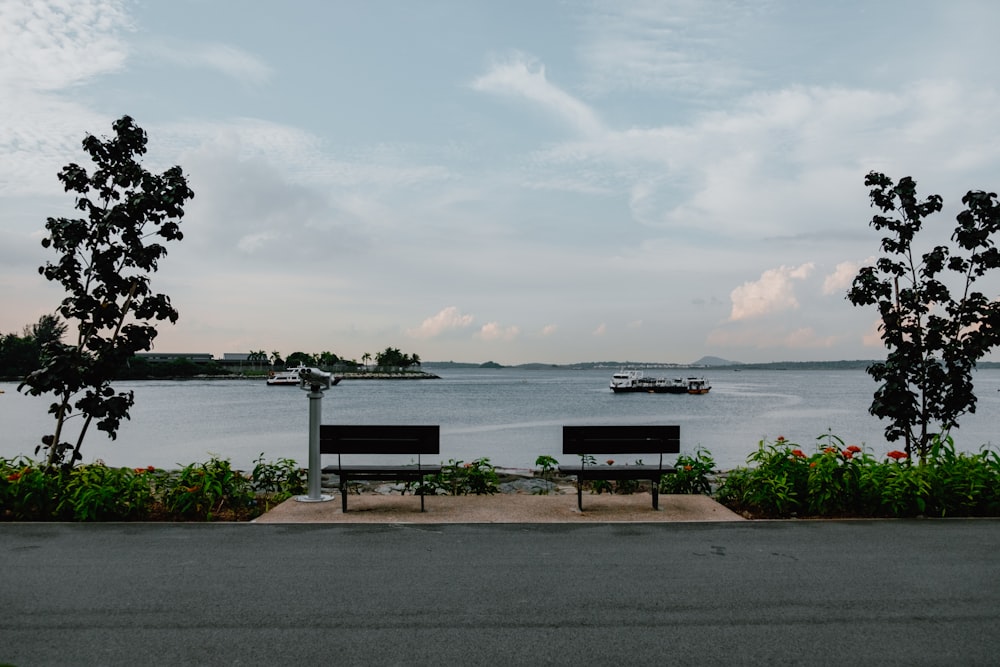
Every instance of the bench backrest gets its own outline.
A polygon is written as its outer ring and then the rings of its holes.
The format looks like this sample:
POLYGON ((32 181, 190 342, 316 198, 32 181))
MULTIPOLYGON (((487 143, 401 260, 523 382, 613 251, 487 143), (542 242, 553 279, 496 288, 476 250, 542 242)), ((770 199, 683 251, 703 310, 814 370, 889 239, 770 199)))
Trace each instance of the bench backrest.
POLYGON ((439 425, 320 425, 320 453, 327 454, 439 454, 439 425))
POLYGON ((563 454, 590 455, 603 454, 680 453, 680 425, 641 425, 613 426, 602 425, 598 426, 563 426, 563 454))

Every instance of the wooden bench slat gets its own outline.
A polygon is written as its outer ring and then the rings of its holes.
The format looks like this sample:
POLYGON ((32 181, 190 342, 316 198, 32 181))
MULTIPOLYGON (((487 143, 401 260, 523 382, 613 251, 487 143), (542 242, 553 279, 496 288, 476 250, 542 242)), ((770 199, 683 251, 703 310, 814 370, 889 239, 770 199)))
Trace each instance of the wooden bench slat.
POLYGON ((600 425, 596 426, 563 426, 563 454, 632 454, 655 453, 680 453, 680 425, 639 425, 615 426, 600 425))
POLYGON ((320 425, 320 454, 439 454, 439 425, 320 425))

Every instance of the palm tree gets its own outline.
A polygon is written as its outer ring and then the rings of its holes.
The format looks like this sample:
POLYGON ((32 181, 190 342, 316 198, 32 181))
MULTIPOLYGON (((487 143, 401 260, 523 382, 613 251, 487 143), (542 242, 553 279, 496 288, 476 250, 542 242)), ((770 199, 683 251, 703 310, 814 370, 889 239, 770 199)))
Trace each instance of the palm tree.
POLYGON ((263 350, 256 351, 252 351, 248 354, 247 361, 255 365, 258 370, 261 363, 267 361, 268 357, 267 353, 263 350))
POLYGON ((364 367, 367 372, 368 362, 371 360, 372 356, 370 353, 366 352, 361 357, 364 364, 364 367))

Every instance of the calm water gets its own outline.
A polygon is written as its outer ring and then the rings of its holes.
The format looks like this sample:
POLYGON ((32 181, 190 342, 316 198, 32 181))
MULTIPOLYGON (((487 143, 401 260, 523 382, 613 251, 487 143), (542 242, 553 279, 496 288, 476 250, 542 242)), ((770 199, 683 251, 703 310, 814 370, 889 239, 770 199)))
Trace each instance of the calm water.
MULTIPOLYGON (((634 394, 614 395, 608 388, 611 371, 430 369, 442 377, 436 381, 344 381, 326 392, 322 405, 324 423, 424 423, 441 425, 441 459, 470 460, 484 456, 504 468, 531 468, 541 453, 560 458, 562 424, 681 424, 682 452, 692 452, 699 445, 709 449, 722 469, 742 465, 761 439, 782 435, 812 451, 817 437, 832 430, 849 444, 866 444, 879 456, 896 447, 884 443, 882 424, 866 413, 875 385, 863 371, 722 371, 706 374, 714 389, 706 396, 634 394)), ((262 380, 120 382, 115 388, 135 390, 136 406, 114 442, 93 428, 82 446, 85 462, 99 458, 112 465, 174 467, 219 455, 244 469, 263 452, 267 459, 286 457, 308 463, 308 394, 294 387, 267 387, 262 380)), ((27 397, 16 392, 16 384, 0 382, 0 456, 31 454, 41 434, 51 429, 52 420, 45 412, 50 399, 27 397)), ((977 414, 966 416, 954 434, 958 448, 976 452, 983 444, 1000 442, 1000 370, 980 370, 975 380, 979 402, 977 414)))

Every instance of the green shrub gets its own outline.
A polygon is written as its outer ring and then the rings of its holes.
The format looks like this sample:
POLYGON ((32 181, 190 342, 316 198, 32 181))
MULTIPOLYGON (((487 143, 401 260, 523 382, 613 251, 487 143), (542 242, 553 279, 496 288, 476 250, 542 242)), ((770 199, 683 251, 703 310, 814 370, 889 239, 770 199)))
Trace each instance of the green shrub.
POLYGON ((307 485, 307 471, 298 467, 294 459, 282 458, 272 462, 263 461, 263 452, 256 461, 250 476, 251 484, 258 496, 257 500, 263 504, 263 511, 268 511, 272 505, 276 505, 293 496, 305 494, 307 485))
POLYGON ((428 494, 436 494, 439 490, 450 495, 491 495, 499 492, 499 477, 489 459, 484 457, 468 463, 458 460, 451 459, 448 463, 443 465, 439 474, 426 476, 422 483, 416 486, 416 491, 428 494))
POLYGON ((709 451, 699 446, 693 455, 682 455, 678 456, 675 466, 676 473, 662 477, 659 486, 659 492, 667 494, 699 494, 710 495, 712 488, 711 480, 716 465, 709 451))
POLYGON ((78 521, 133 520, 148 517, 153 497, 151 482, 155 468, 111 468, 99 463, 75 467, 67 473, 57 508, 58 515, 78 521))
POLYGON ((250 478, 233 469, 229 461, 214 457, 205 463, 188 465, 176 473, 168 475, 163 479, 162 501, 166 512, 185 518, 203 518, 210 521, 225 510, 238 517, 246 517, 255 503, 255 495, 250 478))
POLYGON ((41 464, 37 463, 26 457, 17 457, 13 459, 0 459, 0 517, 7 520, 23 521, 30 520, 54 520, 59 518, 57 511, 65 474, 61 469, 46 473, 41 464))
POLYGON ((749 467, 730 471, 717 493, 717 499, 734 510, 755 516, 770 517, 804 516, 909 517, 925 515, 936 516, 995 516, 1000 514, 1000 456, 986 448, 978 454, 956 453, 952 438, 935 438, 924 463, 913 463, 904 452, 891 450, 881 462, 856 445, 846 446, 840 438, 829 434, 820 437, 818 451, 810 456, 780 436, 775 443, 760 442, 757 452, 748 457, 749 467))
POLYGON ((558 461, 554 457, 547 455, 541 455, 536 458, 535 465, 539 467, 539 476, 550 481, 554 475, 558 465, 558 461))

